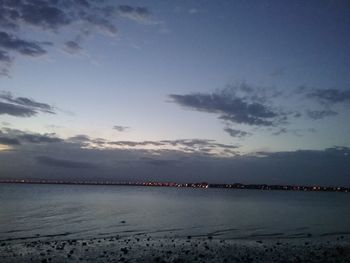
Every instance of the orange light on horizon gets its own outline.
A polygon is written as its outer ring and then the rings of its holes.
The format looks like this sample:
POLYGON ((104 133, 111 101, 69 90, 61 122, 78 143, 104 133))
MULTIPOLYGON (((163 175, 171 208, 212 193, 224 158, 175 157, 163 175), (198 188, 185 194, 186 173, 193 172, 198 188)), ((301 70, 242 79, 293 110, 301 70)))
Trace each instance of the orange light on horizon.
POLYGON ((0 151, 12 150, 11 149, 13 148, 7 145, 0 144, 0 151))

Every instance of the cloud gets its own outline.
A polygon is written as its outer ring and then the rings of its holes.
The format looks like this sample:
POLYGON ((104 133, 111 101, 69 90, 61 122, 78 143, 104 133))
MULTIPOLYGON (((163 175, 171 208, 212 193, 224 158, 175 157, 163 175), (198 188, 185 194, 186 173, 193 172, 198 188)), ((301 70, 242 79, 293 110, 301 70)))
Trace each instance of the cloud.
POLYGON ((54 114, 54 107, 49 105, 49 104, 38 102, 32 99, 27 98, 23 97, 19 97, 15 98, 10 92, 3 92, 1 93, 0 94, 0 99, 4 100, 8 102, 38 110, 42 111, 43 112, 54 114))
MULTIPOLYGON (((253 96, 241 96, 236 92, 234 88, 231 88, 209 94, 201 93, 194 93, 186 95, 179 95, 173 94, 169 95, 173 102, 179 105, 199 111, 211 113, 219 115, 219 119, 220 119, 234 123, 261 126, 271 126, 281 121, 280 117, 284 117, 282 113, 275 110, 261 102, 257 100, 264 101, 267 99, 261 97, 257 98, 253 96)), ((247 88, 247 92, 250 92, 249 86, 243 86, 247 88)))
POLYGON ((350 90, 330 89, 316 89, 306 95, 310 98, 314 98, 318 100, 322 103, 331 103, 329 104, 341 103, 350 102, 350 90))
POLYGON ((0 101, 0 115, 5 114, 18 117, 30 117, 36 115, 37 113, 35 110, 17 105, 7 103, 3 102, 0 101))
POLYGON ((323 150, 302 150, 279 152, 259 152, 258 155, 271 158, 276 158, 276 160, 289 159, 291 158, 295 160, 300 160, 304 162, 306 162, 310 161, 314 159, 318 159, 319 161, 330 160, 334 158, 340 157, 346 159, 350 156, 350 148, 345 146, 332 146, 334 147, 327 148, 323 150))
POLYGON ((51 135, 43 134, 45 135, 37 134, 23 134, 18 137, 20 140, 31 143, 52 143, 64 141, 62 139, 54 136, 55 135, 51 135))
POLYGON ((93 142, 99 140, 82 134, 71 137, 67 139, 51 140, 46 138, 56 138, 55 134, 40 134, 7 128, 3 128, 0 132, 0 143, 16 147, 14 151, 4 150, 0 152, 0 178, 36 179, 69 180, 85 180, 146 181, 200 182, 205 181, 215 183, 234 183, 239 182, 248 183, 285 184, 334 185, 349 186, 350 154, 350 147, 333 147, 320 150, 301 150, 286 152, 259 152, 247 154, 236 154, 226 155, 222 154, 225 150, 232 151, 236 150, 237 146, 221 144, 213 140, 195 139, 186 139, 139 142, 141 147, 92 148, 80 144, 81 141, 93 142), (151 149, 146 148, 152 144, 158 145, 151 149), (32 139, 29 135, 35 135, 37 139, 32 139), (212 154, 216 152, 220 154, 212 154))
POLYGON ((142 157, 141 160, 148 164, 150 164, 156 166, 173 166, 181 163, 181 161, 180 160, 172 159, 158 159, 150 157, 142 157))
POLYGON ((44 28, 45 29, 57 29, 62 26, 69 24, 71 20, 68 15, 61 9, 56 6, 51 4, 50 1, 31 1, 21 5, 21 19, 29 24, 44 28))
POLYGON ((307 112, 307 116, 312 119, 314 120, 318 120, 323 119, 327 117, 339 115, 337 114, 339 113, 331 110, 308 110, 307 112))
POLYGON ((2 126, 11 126, 11 124, 9 122, 3 121, 0 123, 2 126))
POLYGON ((74 0, 76 4, 80 5, 85 8, 89 8, 90 6, 90 4, 88 0, 74 0))
POLYGON ((134 7, 127 5, 121 5, 117 7, 120 15, 136 21, 138 22, 145 23, 150 21, 150 11, 145 7, 134 7))
POLYGON ((215 140, 201 139, 179 139, 175 140, 163 140, 159 142, 162 143, 174 146, 178 146, 195 147, 206 147, 213 148, 217 147, 231 149, 235 149, 239 147, 235 145, 224 144, 216 143, 215 140))
POLYGON ((278 136, 279 135, 283 134, 288 133, 288 129, 284 128, 280 128, 280 129, 272 133, 272 135, 278 136))
POLYGON ((51 114, 55 114, 55 110, 54 107, 48 104, 36 101, 32 99, 24 97, 15 97, 9 92, 2 92, 0 95, 0 114, 6 114, 18 117, 30 117, 35 115, 39 112, 47 113, 51 114))
MULTIPOLYGON (((290 184, 329 185, 334 186, 339 185, 350 186, 349 179, 349 174, 350 164, 349 160, 350 156, 350 147, 343 147, 335 146, 321 150, 299 150, 287 152, 262 152, 256 155, 264 157, 252 157, 246 159, 250 165, 265 175, 264 177, 276 178, 274 182, 290 184), (281 171, 283 171, 283 176, 281 175, 281 171)), ((261 178, 259 182, 263 182, 261 178)))
POLYGON ((83 19, 91 25, 96 26, 94 27, 98 29, 102 32, 106 34, 111 36, 115 36, 117 33, 117 29, 109 19, 105 17, 101 17, 95 16, 94 14, 92 15, 88 15, 83 19))
POLYGON ((9 68, 12 64, 13 58, 9 56, 8 52, 1 50, 0 51, 0 76, 9 76, 9 68))
POLYGON ((135 141, 112 141, 107 143, 110 145, 123 146, 131 147, 144 146, 160 146, 164 145, 163 143, 155 141, 139 141, 141 142, 135 141))
POLYGON ((340 89, 334 88, 322 89, 305 86, 301 86, 297 88, 296 93, 299 94, 306 96, 306 98, 313 99, 324 105, 329 106, 333 104, 337 104, 350 102, 350 90, 348 89, 340 89))
POLYGON ((62 139, 58 137, 53 133, 54 134, 41 134, 29 132, 27 132, 15 129, 7 128, 2 128, 4 129, 0 130, 0 135, 3 135, 7 137, 3 137, 5 142, 7 138, 9 141, 13 140, 13 145, 19 145, 23 143, 37 144, 54 143, 63 142, 63 139, 62 139))
POLYGON ((285 134, 290 133, 294 135, 295 136, 302 136, 306 133, 314 133, 317 131, 313 128, 301 129, 295 129, 279 128, 279 129, 271 133, 273 134, 271 135, 278 136, 282 134, 285 134))
POLYGON ((194 153, 206 155, 222 155, 229 156, 238 154, 237 151, 238 146, 229 144, 224 144, 218 143, 214 140, 200 139, 185 139, 171 140, 149 141, 102 141, 97 143, 95 139, 86 144, 87 148, 90 146, 105 149, 109 148, 114 149, 118 148, 121 149, 133 149, 137 150, 142 149, 154 152, 163 152, 167 150, 177 151, 181 152, 194 153))
POLYGON ((8 53, 2 50, 0 50, 0 61, 3 62, 10 63, 12 60, 10 56, 9 57, 8 53))
POLYGON ((349 147, 333 147, 322 150, 302 150, 287 152, 259 152, 252 154, 226 156, 208 155, 196 152, 186 152, 177 150, 161 149, 157 151, 141 149, 104 148, 99 149, 82 147, 77 143, 64 141, 57 143, 20 145, 16 147, 16 151, 0 151, 0 178, 25 179, 78 180, 147 181, 190 182, 229 183, 296 184, 342 186, 349 186, 350 152, 349 147))
POLYGON ((82 134, 67 138, 66 141, 67 142, 75 144, 79 144, 81 147, 92 148, 105 148, 108 143, 112 143, 102 138, 90 138, 89 136, 82 134))
POLYGON ((65 42, 65 45, 64 50, 69 53, 72 54, 74 54, 79 52, 83 49, 82 48, 78 42, 76 41, 69 41, 65 42))
POLYGON ((47 0, 25 0, 7 1, 0 1, 0 75, 8 75, 11 66, 14 58, 13 54, 35 57, 41 56, 47 53, 46 46, 55 44, 54 43, 20 38, 21 32, 29 32, 33 30, 45 34, 58 34, 69 26, 73 39, 64 43, 64 50, 71 54, 78 53, 83 47, 81 46, 83 39, 95 32, 114 37, 117 33, 116 21, 119 16, 124 17, 143 24, 155 24, 151 19, 150 11, 146 7, 142 7, 125 5, 118 5, 113 0, 107 3, 103 1, 83 0, 68 1, 62 0, 49 1, 47 0))
POLYGON ((328 117, 335 116, 339 114, 339 108, 335 108, 342 105, 345 106, 350 102, 350 90, 341 89, 333 88, 326 89, 322 89, 306 86, 300 86, 295 90, 295 94, 302 96, 303 99, 307 99, 308 102, 317 103, 319 108, 319 109, 315 110, 305 107, 305 116, 313 120, 319 120, 324 119, 328 117))
MULTIPOLYGON (((87 149, 109 150, 113 151, 118 150, 124 150, 151 152, 155 154, 163 154, 167 151, 176 151, 184 153, 193 153, 216 156, 230 156, 238 154, 237 149, 240 147, 236 145, 219 143, 214 140, 202 139, 186 139, 168 140, 150 141, 152 140, 144 141, 113 141, 100 138, 93 138, 84 134, 80 134, 64 139, 58 137, 54 134, 41 134, 47 137, 46 142, 59 142, 87 149)), ((39 134, 21 131, 8 128, 2 128, 13 136, 22 140, 27 139, 28 142, 30 135, 22 136, 25 134, 34 134, 39 138, 39 134)), ((45 142, 45 139, 41 140, 45 142)))
POLYGON ((38 156, 36 159, 38 163, 44 165, 52 167, 68 168, 79 169, 94 169, 98 167, 96 164, 92 163, 76 161, 61 159, 59 159, 47 156, 38 156))
POLYGON ((91 141, 89 136, 82 134, 78 134, 80 135, 76 135, 67 139, 67 141, 76 142, 87 142, 91 141))
POLYGON ((139 150, 148 152, 152 152, 156 154, 168 151, 174 151, 190 153, 194 153, 206 155, 229 156, 238 154, 237 150, 240 146, 229 144, 225 144, 219 143, 214 140, 202 139, 188 139, 166 140, 153 141, 149 140, 143 141, 112 141, 99 138, 92 138, 84 134, 80 134, 69 138, 64 141, 68 143, 76 144, 87 149, 114 150, 139 150))
POLYGON ((233 129, 228 127, 223 130, 228 133, 231 137, 243 138, 244 137, 249 136, 252 134, 250 133, 245 131, 233 129))
POLYGON ((13 146, 14 145, 20 145, 20 143, 18 139, 5 137, 1 136, 1 132, 0 135, 0 144, 5 145, 13 146))
POLYGON ((116 126, 113 126, 113 129, 118 131, 119 132, 123 132, 131 128, 127 126, 114 125, 116 126))
MULTIPOLYGON (((13 35, 5 32, 0 32, 0 48, 8 50, 17 52, 23 55, 35 57, 40 56, 47 53, 47 52, 42 46, 45 44, 49 44, 47 43, 42 43, 34 41, 28 41, 21 39, 20 39, 13 35)), ((5 57, 8 56, 5 52, 5 57)))
MULTIPOLYGON (((4 31, 0 31, 0 76, 9 76, 9 69, 12 65, 14 58, 10 55, 11 51, 21 55, 35 57, 41 56, 47 53, 47 50, 43 47, 52 44, 48 42, 41 42, 24 40, 4 31)), ((1 8, 0 13, 1 15, 1 8)), ((0 21, 1 24, 1 18, 0 21)))
MULTIPOLYGON (((237 84, 229 84, 225 88, 211 92, 201 92, 185 94, 169 94, 170 102, 174 103, 185 108, 208 113, 215 115, 222 121, 227 128, 233 124, 245 125, 252 126, 251 132, 262 130, 270 132, 273 135, 279 135, 283 133, 292 133, 300 137, 303 131, 297 129, 293 129, 293 120, 300 118, 307 120, 321 120, 327 117, 335 116, 339 114, 338 110, 333 109, 333 104, 350 102, 350 90, 328 89, 318 89, 302 86, 290 91, 275 87, 254 86, 244 82, 237 84), (310 109, 310 105, 318 107, 317 110, 310 109)), ((248 134, 237 132, 224 128, 224 131, 234 137, 246 137, 248 134)))

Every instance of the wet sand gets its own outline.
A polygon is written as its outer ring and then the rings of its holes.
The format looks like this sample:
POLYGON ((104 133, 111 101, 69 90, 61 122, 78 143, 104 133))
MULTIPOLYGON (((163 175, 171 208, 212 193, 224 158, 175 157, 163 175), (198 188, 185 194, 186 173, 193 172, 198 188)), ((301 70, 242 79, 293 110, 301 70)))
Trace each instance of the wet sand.
POLYGON ((143 235, 144 236, 121 237, 117 236, 105 238, 82 240, 33 241, 20 243, 12 241, 0 241, 0 248, 1 262, 40 262, 44 263, 51 262, 350 262, 350 242, 342 236, 333 237, 328 240, 316 241, 311 239, 293 240, 222 240, 209 237, 201 238, 186 237, 182 238, 159 238, 143 235))

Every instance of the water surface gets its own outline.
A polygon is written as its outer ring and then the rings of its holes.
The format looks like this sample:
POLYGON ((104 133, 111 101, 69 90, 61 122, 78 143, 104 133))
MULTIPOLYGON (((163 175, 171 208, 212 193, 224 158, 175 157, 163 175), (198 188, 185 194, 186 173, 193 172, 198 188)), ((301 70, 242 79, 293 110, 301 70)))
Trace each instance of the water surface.
POLYGON ((0 184, 0 240, 6 240, 10 239, 19 241, 36 239, 89 238, 120 235, 122 236, 148 234, 163 237, 205 236, 210 235, 217 238, 252 239, 275 238, 300 238, 312 236, 316 238, 332 235, 350 235, 350 193, 267 191, 256 190, 206 189, 122 186, 55 185, 30 185, 0 184))

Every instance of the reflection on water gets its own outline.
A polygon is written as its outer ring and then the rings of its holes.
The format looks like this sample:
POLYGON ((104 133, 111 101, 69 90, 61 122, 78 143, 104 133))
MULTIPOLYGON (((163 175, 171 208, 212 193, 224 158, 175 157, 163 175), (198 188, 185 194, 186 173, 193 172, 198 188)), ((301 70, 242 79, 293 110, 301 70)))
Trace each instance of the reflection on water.
POLYGON ((341 233, 350 234, 350 193, 329 193, 241 190, 137 187, 117 186, 41 185, 22 185, 0 184, 0 240, 15 239, 22 240, 34 238, 38 239, 67 237, 72 238, 87 238, 116 235, 126 236, 130 235, 149 234, 157 236, 197 236, 210 235, 222 238, 295 238, 306 237, 311 235, 317 237, 341 233))

